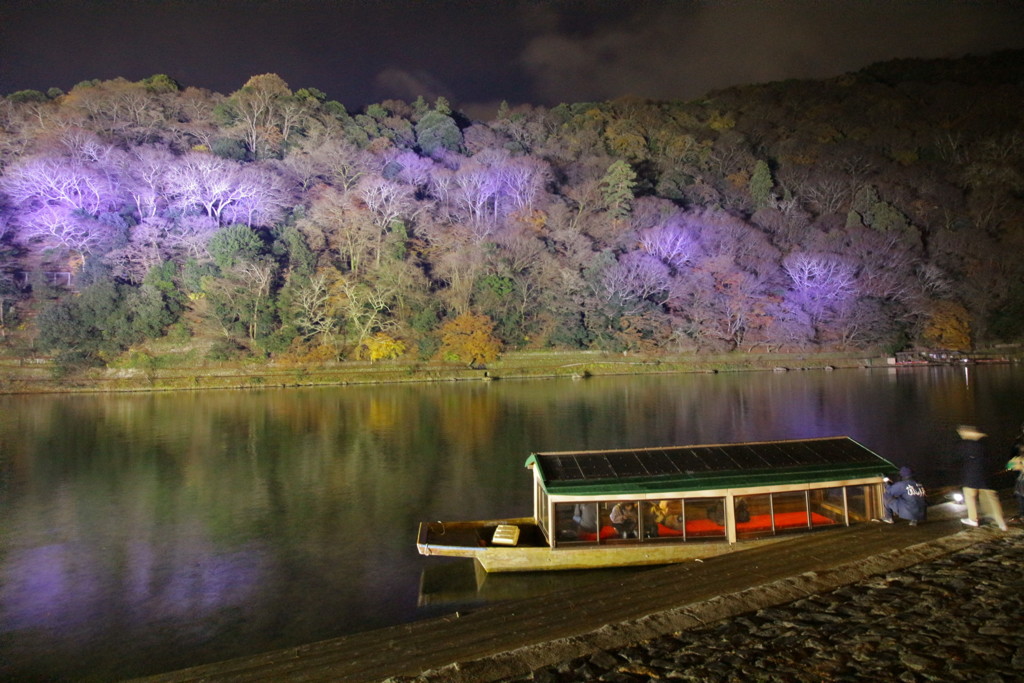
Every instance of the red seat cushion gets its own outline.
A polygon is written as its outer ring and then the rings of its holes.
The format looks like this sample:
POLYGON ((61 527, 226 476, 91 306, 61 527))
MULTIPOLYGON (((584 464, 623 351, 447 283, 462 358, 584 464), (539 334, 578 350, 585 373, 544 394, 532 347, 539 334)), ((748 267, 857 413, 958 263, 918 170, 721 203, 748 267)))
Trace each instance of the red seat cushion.
MULTIPOLYGON (((696 519, 686 521, 686 536, 717 535, 724 535, 724 527, 718 525, 708 519, 696 519)), ((798 511, 778 513, 775 516, 775 530, 806 527, 807 523, 806 513, 798 511)), ((752 515, 750 520, 737 524, 737 532, 749 532, 768 531, 772 529, 772 520, 769 514, 752 515)), ((835 524, 834 520, 817 513, 812 513, 812 522, 814 526, 819 526, 835 524)), ((659 524, 659 536, 681 536, 684 532, 659 524)))
MULTIPOLYGON (((783 512, 775 514, 775 526, 776 530, 784 529, 803 528, 807 527, 807 514, 801 510, 793 512, 783 512)), ((749 521, 737 524, 737 532, 746 532, 769 531, 772 527, 770 514, 753 515, 749 521)), ((835 524, 834 520, 817 513, 811 513, 812 525, 817 526, 835 524)))
MULTIPOLYGON (((686 536, 725 536, 725 528, 706 518, 702 519, 686 520, 686 536)), ((781 530, 799 528, 805 528, 807 524, 806 512, 797 511, 775 513, 775 530, 781 530)), ((767 514, 753 515, 749 521, 737 524, 737 533, 770 531, 772 527, 771 515, 767 514)), ((667 537, 682 536, 684 532, 658 523, 658 537, 667 537)), ((811 517, 813 526, 833 525, 836 521, 817 513, 812 513, 811 517)), ((606 525, 599 530, 601 540, 617 537, 618 533, 612 526, 606 525)), ((596 541, 597 534, 583 532, 577 537, 583 541, 596 541)))
MULTIPOLYGON (((600 530, 600 537, 602 540, 615 537, 619 535, 615 528, 609 525, 605 525, 600 530)), ((582 541, 593 541, 597 539, 597 534, 593 532, 580 532, 578 535, 578 539, 582 541)))

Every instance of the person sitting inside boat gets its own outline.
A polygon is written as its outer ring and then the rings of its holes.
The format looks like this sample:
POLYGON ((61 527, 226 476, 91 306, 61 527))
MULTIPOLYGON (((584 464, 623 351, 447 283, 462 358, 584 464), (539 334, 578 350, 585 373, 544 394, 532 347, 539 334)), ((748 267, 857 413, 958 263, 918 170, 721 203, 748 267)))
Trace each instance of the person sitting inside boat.
POLYGON ((636 505, 632 502, 620 502, 615 505, 611 511, 609 518, 612 525, 622 538, 636 537, 637 519, 636 505))
POLYGON ((707 509, 706 515, 708 519, 718 526, 725 526, 725 511, 722 499, 718 499, 710 505, 707 509))
POLYGON ((659 515, 659 509, 656 503, 644 503, 643 510, 643 533, 645 538, 653 538, 659 535, 658 527, 659 515))
MULTIPOLYGON (((665 500, 661 500, 655 509, 654 519, 655 523, 677 531, 683 530, 682 514, 674 513, 669 509, 673 501, 665 500)), ((677 505, 677 509, 681 507, 677 505)))
MULTIPOLYGON (((707 515, 709 519, 719 526, 725 526, 726 522, 725 515, 724 504, 721 500, 717 500, 709 509, 707 515)), ((750 521, 750 514, 745 500, 740 499, 736 502, 734 507, 735 519, 737 523, 742 523, 750 521)))
POLYGON ((883 480, 887 483, 883 494, 884 517, 880 521, 890 524, 894 522, 894 516, 908 520, 911 526, 915 526, 920 522, 925 520, 927 504, 925 488, 914 480, 912 470, 905 466, 900 468, 899 473, 901 480, 892 484, 887 477, 883 480))
POLYGON ((596 533, 597 529, 597 505, 593 503, 586 504, 580 503, 574 506, 573 521, 576 523, 578 532, 592 534, 596 533))
POLYGON ((734 510, 736 522, 739 524, 745 523, 750 521, 751 517, 747 503, 745 499, 740 499, 736 502, 734 510))

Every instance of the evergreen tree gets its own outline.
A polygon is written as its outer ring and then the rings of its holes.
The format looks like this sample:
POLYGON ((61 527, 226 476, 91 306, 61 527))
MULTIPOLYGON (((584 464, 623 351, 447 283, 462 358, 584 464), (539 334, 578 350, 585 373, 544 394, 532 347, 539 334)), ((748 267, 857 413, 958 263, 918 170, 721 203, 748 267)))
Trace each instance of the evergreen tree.
POLYGON ((415 125, 416 141, 423 154, 433 156, 440 150, 458 151, 463 142, 463 137, 461 132, 453 118, 436 110, 425 112, 415 125))
POLYGON ((634 197, 632 189, 636 186, 637 178, 636 173, 627 162, 618 159, 608 169, 600 184, 605 208, 615 219, 622 219, 630 214, 634 197))
POLYGON ((770 169, 767 163, 762 160, 758 160, 755 165, 754 169, 750 182, 750 193, 755 205, 757 209, 764 208, 769 205, 774 182, 770 169))

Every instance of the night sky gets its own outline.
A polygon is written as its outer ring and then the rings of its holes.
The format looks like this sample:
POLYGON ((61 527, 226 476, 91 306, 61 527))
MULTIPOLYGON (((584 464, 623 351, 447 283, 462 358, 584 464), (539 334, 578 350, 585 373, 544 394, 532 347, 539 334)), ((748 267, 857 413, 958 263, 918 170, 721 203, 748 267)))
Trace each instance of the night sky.
POLYGON ((84 79, 137 79, 164 72, 185 85, 204 87, 226 94, 238 89, 253 74, 277 72, 293 88, 316 87, 353 110, 384 99, 447 96, 457 109, 482 116, 499 102, 542 104, 602 100, 630 95, 661 99, 693 99, 720 87, 785 79, 829 77, 895 57, 952 57, 1024 46, 1024 3, 1017 0, 739 0, 712 2, 649 0, 539 2, 520 0, 213 0, 3 0, 0 4, 0 93, 56 87, 66 90, 84 79))

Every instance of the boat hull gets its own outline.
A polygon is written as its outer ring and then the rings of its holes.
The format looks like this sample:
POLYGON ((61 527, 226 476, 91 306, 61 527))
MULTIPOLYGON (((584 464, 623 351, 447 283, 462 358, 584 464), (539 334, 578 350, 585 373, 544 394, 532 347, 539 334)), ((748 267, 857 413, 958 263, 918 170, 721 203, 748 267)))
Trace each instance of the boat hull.
POLYGON ((417 545, 419 553, 426 556, 440 556, 475 559, 487 573, 571 570, 658 565, 670 564, 696 560, 785 540, 789 536, 777 536, 746 540, 731 544, 724 540, 682 543, 639 543, 627 540, 595 545, 561 545, 555 549, 529 540, 536 537, 530 531, 537 529, 535 520, 528 518, 514 519, 465 522, 433 522, 420 524, 417 545), (496 527, 503 524, 515 525, 524 530, 525 543, 515 546, 492 545, 486 540, 496 527))

